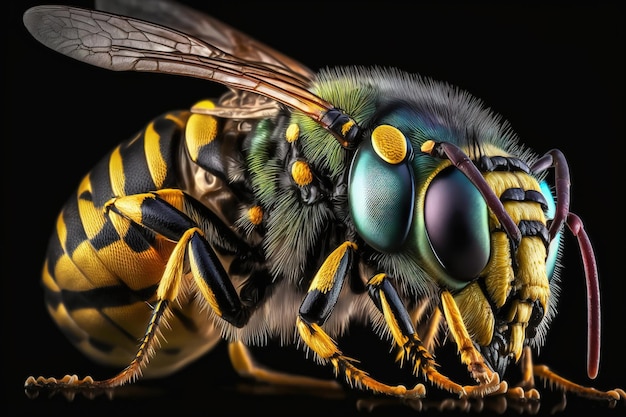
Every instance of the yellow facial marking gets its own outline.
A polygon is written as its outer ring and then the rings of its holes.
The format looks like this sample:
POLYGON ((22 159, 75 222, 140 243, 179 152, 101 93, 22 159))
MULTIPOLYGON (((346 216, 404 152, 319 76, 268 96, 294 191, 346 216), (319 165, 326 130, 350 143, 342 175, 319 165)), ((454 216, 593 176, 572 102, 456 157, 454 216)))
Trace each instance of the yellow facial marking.
POLYGON ((511 260, 510 245, 509 239, 505 232, 499 231, 491 233, 491 256, 488 264, 485 270, 485 279, 486 289, 490 298, 496 307, 502 307, 505 303, 512 289, 512 285, 515 278, 511 260))
POLYGON ((510 188, 521 188, 524 190, 535 190, 541 192, 540 186, 536 179, 523 172, 513 172, 495 171, 485 173, 484 176, 486 181, 497 196, 499 196, 506 190, 510 188))
POLYGON ((519 265, 515 285, 518 291, 520 299, 527 300, 539 300, 546 312, 547 305, 550 294, 550 288, 545 266, 546 250, 542 240, 538 237, 524 237, 521 241, 516 255, 516 259, 519 265))
POLYGON ((300 132, 299 124, 293 123, 288 126, 288 127, 285 134, 285 139, 286 137, 287 142, 291 143, 298 139, 300 132))
POLYGON ((296 161, 292 166, 291 173, 292 177, 298 186, 302 186, 307 185, 311 183, 313 179, 313 175, 309 166, 305 161, 296 161))
POLYGON ((248 209, 248 218, 251 223, 255 225, 260 225, 263 219, 263 209, 259 206, 254 206, 248 209))
POLYGON ((516 300, 513 304, 509 313, 509 317, 511 332, 509 346, 509 350, 514 356, 516 362, 520 358, 523 348, 523 344, 525 337, 525 330, 532 313, 532 306, 530 303, 516 300))
POLYGON ((406 157, 408 148, 407 141, 401 131, 394 127, 389 125, 379 125, 372 133, 371 139, 374 150, 385 162, 392 164, 397 164, 403 161, 406 157))

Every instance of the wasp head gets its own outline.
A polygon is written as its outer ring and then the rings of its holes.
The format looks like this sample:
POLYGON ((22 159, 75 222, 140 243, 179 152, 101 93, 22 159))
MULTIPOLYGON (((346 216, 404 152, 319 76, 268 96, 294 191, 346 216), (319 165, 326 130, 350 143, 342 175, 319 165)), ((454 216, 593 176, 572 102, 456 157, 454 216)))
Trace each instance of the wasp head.
POLYGON ((551 236, 548 228, 555 212, 555 200, 542 176, 536 175, 527 167, 534 155, 522 148, 508 126, 468 94, 428 80, 386 75, 384 79, 376 81, 377 72, 372 72, 358 80, 377 93, 367 117, 355 116, 360 123, 358 140, 353 140, 347 191, 350 218, 358 235, 398 277, 401 283, 422 289, 428 280, 453 293, 469 334, 494 368, 501 372, 513 361, 518 361, 525 345, 540 346, 555 311, 555 275, 561 235, 551 236), (456 150, 456 156, 423 150, 433 143, 445 143, 456 150), (413 259, 417 267, 409 268, 407 258, 413 259))

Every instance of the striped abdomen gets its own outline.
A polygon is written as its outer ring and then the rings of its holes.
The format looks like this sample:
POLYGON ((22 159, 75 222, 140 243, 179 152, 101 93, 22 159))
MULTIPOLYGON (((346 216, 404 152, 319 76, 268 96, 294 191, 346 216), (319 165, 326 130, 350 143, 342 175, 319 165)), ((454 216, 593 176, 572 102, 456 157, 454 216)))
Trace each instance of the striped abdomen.
MULTIPOLYGON (((115 197, 179 187, 177 165, 181 154, 180 143, 189 112, 177 112, 164 115, 156 119, 134 138, 119 145, 96 165, 82 180, 76 192, 62 209, 51 238, 43 271, 43 281, 48 309, 53 318, 74 344, 91 358, 103 363, 119 366, 126 366, 136 353, 138 341, 144 334, 151 310, 150 302, 155 299, 155 292, 174 244, 140 226, 113 214, 109 215, 104 212, 105 204, 115 197)), ((185 303, 180 306, 174 306, 168 322, 172 330, 163 328, 165 342, 161 353, 155 357, 148 370, 150 376, 168 373, 202 354, 216 342, 214 337, 207 339, 213 328, 204 315, 201 317, 196 304, 185 303)))

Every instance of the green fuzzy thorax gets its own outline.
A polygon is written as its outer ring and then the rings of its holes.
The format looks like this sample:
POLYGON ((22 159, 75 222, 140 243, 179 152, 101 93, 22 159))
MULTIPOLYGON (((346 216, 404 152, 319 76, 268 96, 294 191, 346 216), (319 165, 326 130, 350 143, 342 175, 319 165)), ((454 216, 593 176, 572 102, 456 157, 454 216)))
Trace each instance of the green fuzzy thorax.
POLYGON ((277 179, 282 170, 282 162, 276 155, 276 147, 273 138, 276 129, 275 122, 270 119, 264 119, 259 122, 254 132, 250 135, 246 158, 249 171, 251 184, 255 197, 262 206, 267 207, 271 205, 277 191, 278 185, 277 179))

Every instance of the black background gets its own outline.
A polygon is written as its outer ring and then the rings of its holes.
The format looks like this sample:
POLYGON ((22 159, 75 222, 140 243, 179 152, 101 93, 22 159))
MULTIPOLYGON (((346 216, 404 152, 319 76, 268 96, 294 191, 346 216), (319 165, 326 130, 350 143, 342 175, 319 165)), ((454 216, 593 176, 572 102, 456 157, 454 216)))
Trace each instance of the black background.
MULTIPOLYGON (((586 339, 586 305, 584 277, 575 239, 567 235, 560 309, 539 359, 572 379, 604 389, 626 386, 623 348, 625 309, 623 195, 624 131, 624 16, 617 8, 599 2, 578 6, 508 6, 460 4, 426 5, 387 1, 374 3, 303 2, 286 5, 263 2, 248 4, 232 1, 196 6, 315 69, 328 65, 371 64, 397 67, 450 82, 470 91, 508 119, 526 144, 541 153, 558 146, 568 157, 572 178, 572 210, 582 217, 597 251, 603 304, 603 343, 599 377, 590 382, 585 375, 586 339)), ((113 401, 103 397, 89 400, 79 396, 70 402, 62 397, 27 399, 21 386, 28 375, 62 376, 67 373, 108 377, 112 372, 89 363, 61 335, 45 312, 39 282, 45 246, 60 207, 87 171, 112 146, 131 135, 153 117, 170 109, 186 108, 195 101, 221 93, 225 89, 208 82, 164 75, 108 72, 64 57, 34 42, 21 23, 21 15, 34 1, 11 2, 3 21, 4 139, 3 143, 4 269, 3 289, 4 415, 160 415, 171 409, 182 415, 268 414, 281 415, 332 415, 369 414, 356 408, 357 400, 369 396, 349 393, 342 398, 324 398, 313 393, 253 393, 234 376, 222 346, 178 374, 162 381, 144 382, 119 394, 113 401)), ((624 415, 624 405, 612 409, 570 396, 566 412, 624 415)), ((377 407, 372 414, 416 414, 410 407, 398 404, 377 407)), ((539 413, 547 412, 560 398, 545 391, 539 413)), ((503 411, 486 411, 496 404, 486 401, 483 414, 521 414, 514 405, 503 411)), ((436 414, 429 402, 421 405, 436 414)), ((69 2, 90 7, 91 2, 69 2)), ((280 360, 295 369, 285 357, 280 360)))

